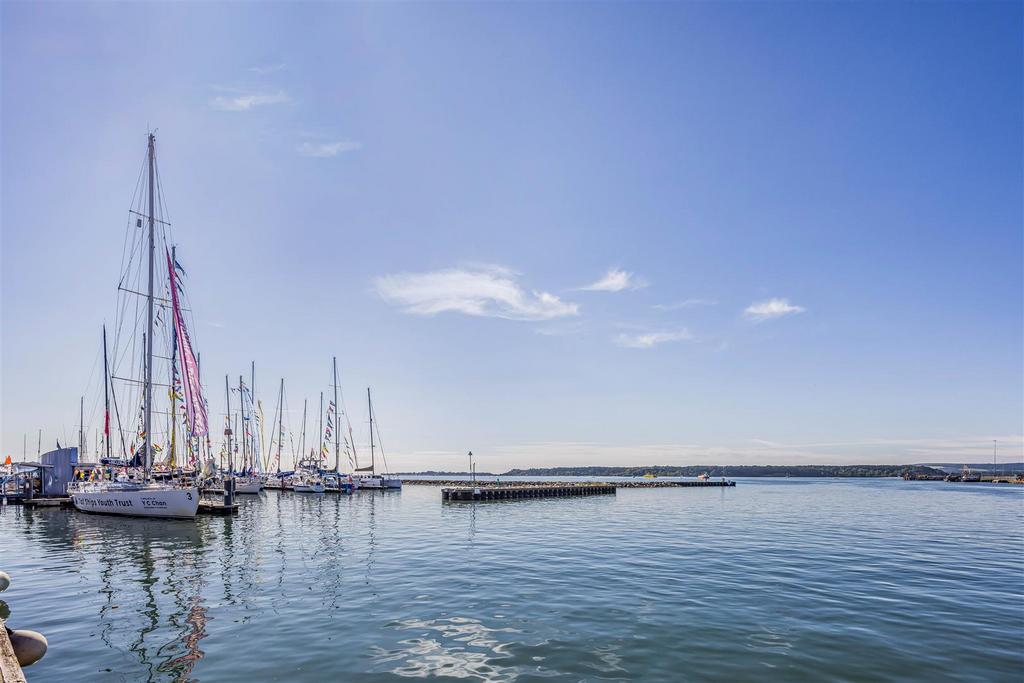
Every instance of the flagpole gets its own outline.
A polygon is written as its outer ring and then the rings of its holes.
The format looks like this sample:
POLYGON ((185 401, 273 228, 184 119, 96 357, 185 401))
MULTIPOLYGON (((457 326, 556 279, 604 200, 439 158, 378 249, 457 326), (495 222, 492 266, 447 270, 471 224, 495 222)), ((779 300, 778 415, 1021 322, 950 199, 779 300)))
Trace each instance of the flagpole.
POLYGON ((224 481, 224 498, 225 506, 230 508, 233 503, 234 484, 233 471, 232 434, 232 418, 230 404, 230 395, 229 380, 227 375, 225 375, 225 388, 227 415, 227 419, 225 433, 227 443, 228 469, 227 468, 228 475, 224 481))

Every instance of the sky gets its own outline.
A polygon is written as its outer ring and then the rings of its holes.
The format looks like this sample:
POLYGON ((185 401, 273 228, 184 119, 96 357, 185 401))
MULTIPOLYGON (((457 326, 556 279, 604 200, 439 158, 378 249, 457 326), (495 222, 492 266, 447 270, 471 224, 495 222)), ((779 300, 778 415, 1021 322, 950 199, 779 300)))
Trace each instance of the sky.
POLYGON ((286 378, 287 429, 300 428, 302 401, 329 389, 335 355, 357 439, 366 439, 365 389, 369 386, 391 470, 466 469, 471 449, 479 470, 568 465, 986 462, 996 438, 1001 462, 1024 458, 1024 223, 1022 5, 1018 3, 289 3, 2 3, 0 108, 1 448, 16 459, 61 441, 77 442, 79 398, 86 394, 86 432, 102 425, 96 368, 102 324, 114 318, 122 240, 148 131, 155 130, 162 184, 189 290, 211 412, 223 411, 219 377, 256 369, 256 393, 269 406, 280 378, 286 378))

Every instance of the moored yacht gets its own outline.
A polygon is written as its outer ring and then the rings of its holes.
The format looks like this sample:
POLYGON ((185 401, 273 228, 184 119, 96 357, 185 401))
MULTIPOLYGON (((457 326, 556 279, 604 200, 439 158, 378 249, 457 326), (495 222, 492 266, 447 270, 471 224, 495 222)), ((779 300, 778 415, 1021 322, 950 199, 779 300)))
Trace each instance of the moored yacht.
MULTIPOLYGON (((357 475, 353 477, 355 490, 402 490, 402 480, 394 475, 376 475, 375 470, 375 458, 376 448, 375 433, 379 437, 376 424, 370 389, 367 387, 367 392, 370 432, 370 465, 365 467, 357 467, 355 472, 369 472, 369 475, 357 475)), ((385 466, 387 465, 385 458, 385 466)))
POLYGON ((165 484, 151 483, 84 482, 69 485, 69 492, 76 509, 85 512, 152 517, 187 518, 195 517, 198 508, 199 492, 195 487, 177 487, 165 484))
MULTIPOLYGON (((167 243, 166 222, 156 218, 157 181, 154 134, 149 134, 146 164, 148 171, 144 207, 141 194, 136 210, 132 210, 134 221, 132 256, 121 278, 122 283, 129 282, 126 275, 133 274, 142 282, 145 262, 147 289, 144 294, 118 284, 119 292, 146 298, 146 324, 142 338, 144 350, 143 380, 127 380, 142 388, 139 433, 144 439, 140 449, 133 448, 133 461, 142 460, 143 481, 112 481, 80 482, 69 490, 74 506, 84 512, 150 517, 194 518, 199 502, 199 490, 195 485, 153 481, 153 389, 154 335, 156 311, 155 281, 159 267, 160 287, 169 295, 161 300, 161 314, 169 309, 172 320, 160 323, 170 327, 174 342, 174 354, 171 359, 171 373, 177 381, 179 367, 188 435, 195 440, 208 434, 206 408, 202 395, 197 362, 179 302, 179 293, 184 291, 178 276, 179 267, 166 247, 166 280, 161 259, 156 258, 157 222, 161 227, 162 243, 167 243), (145 237, 136 237, 145 220, 145 237)), ((117 379, 109 368, 106 350, 106 332, 104 327, 104 394, 106 411, 104 435, 108 459, 110 455, 110 380, 117 379)), ((176 398, 178 386, 173 386, 170 393, 176 398)))
POLYGON ((292 489, 295 493, 323 493, 325 490, 324 481, 317 475, 309 473, 305 473, 295 478, 292 489))
POLYGON ((237 494, 257 494, 263 489, 263 481, 258 477, 239 477, 235 479, 235 485, 234 492, 237 494))

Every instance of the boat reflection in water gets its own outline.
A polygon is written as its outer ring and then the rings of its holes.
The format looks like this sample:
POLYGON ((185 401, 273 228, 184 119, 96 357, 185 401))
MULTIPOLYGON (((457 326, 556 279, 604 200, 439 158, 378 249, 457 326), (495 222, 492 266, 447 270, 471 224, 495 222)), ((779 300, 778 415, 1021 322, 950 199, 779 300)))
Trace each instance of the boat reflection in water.
POLYGON ((130 671, 131 679, 151 681, 190 681, 194 665, 205 656, 199 644, 207 634, 207 608, 203 601, 205 559, 202 551, 210 530, 186 521, 157 522, 143 519, 118 519, 94 516, 85 518, 89 524, 76 524, 75 538, 100 564, 100 592, 103 597, 99 612, 100 638, 110 650, 123 652, 125 644, 135 663, 125 662, 123 671, 130 671))

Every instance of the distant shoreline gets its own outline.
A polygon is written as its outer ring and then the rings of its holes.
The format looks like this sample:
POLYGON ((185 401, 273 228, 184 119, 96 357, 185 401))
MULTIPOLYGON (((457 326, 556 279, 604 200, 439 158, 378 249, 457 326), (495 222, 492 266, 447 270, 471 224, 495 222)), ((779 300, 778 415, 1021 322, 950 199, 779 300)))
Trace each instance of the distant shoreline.
MULTIPOLYGON (((936 465, 905 464, 901 465, 734 465, 648 466, 590 466, 512 469, 503 473, 476 472, 476 476, 529 476, 642 477, 649 475, 660 477, 695 477, 704 473, 714 477, 848 477, 852 478, 873 477, 901 477, 905 475, 926 476, 944 476, 949 470, 936 465)), ((470 476, 471 472, 445 471, 400 472, 399 474, 409 476, 470 476)), ((1024 463, 998 463, 999 473, 1014 473, 1024 471, 1024 463)), ((993 467, 989 464, 967 465, 978 470, 993 467)), ((950 464, 942 467, 961 467, 950 464)))

